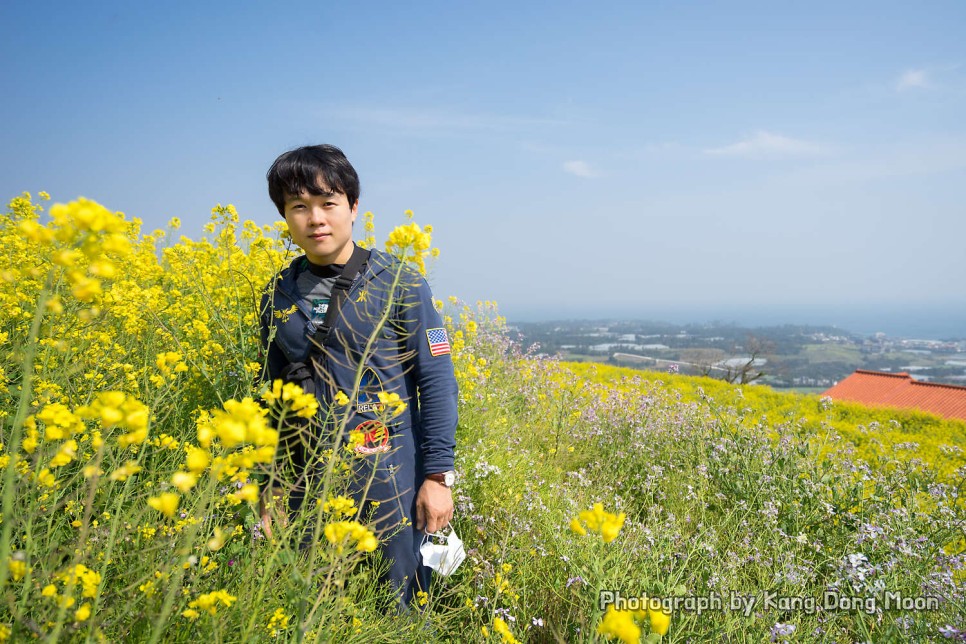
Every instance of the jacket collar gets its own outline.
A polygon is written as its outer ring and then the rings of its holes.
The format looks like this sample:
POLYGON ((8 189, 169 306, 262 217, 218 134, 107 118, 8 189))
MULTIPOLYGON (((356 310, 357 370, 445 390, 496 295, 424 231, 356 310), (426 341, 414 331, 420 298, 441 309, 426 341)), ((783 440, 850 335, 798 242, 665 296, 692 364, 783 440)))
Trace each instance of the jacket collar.
MULTIPOLYGON (((295 303, 300 305, 300 308, 304 308, 298 294, 297 281, 302 272, 308 269, 308 260, 304 254, 293 259, 287 267, 280 274, 276 284, 276 289, 295 303)), ((371 249, 370 256, 363 274, 364 279, 371 280, 381 273, 391 269, 399 260, 385 252, 375 249, 371 249)), ((311 319, 310 311, 303 311, 311 319)))

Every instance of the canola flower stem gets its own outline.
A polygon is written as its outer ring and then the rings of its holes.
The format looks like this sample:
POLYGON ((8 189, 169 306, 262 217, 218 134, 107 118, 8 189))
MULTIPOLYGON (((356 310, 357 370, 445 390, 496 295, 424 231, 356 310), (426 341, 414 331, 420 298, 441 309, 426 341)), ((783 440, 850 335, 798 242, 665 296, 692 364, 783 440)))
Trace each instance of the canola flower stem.
POLYGON ((214 380, 209 373, 202 362, 194 360, 193 352, 189 351, 185 351, 183 344, 176 335, 173 329, 168 326, 153 309, 151 312, 157 325, 165 330, 171 337, 177 345, 178 350, 193 367, 197 368, 207 381, 212 387, 218 397, 219 403, 225 402, 217 388, 214 380))
MULTIPOLYGON (((279 522, 273 522, 273 531, 277 534, 272 539, 274 549, 269 559, 263 577, 269 577, 282 551, 282 544, 290 540, 297 527, 297 521, 290 521, 288 525, 284 527, 279 522)), ((257 612, 253 611, 248 621, 242 641, 249 641, 249 635, 254 631, 258 616, 257 612)), ((276 476, 276 467, 269 467, 269 477, 266 484, 270 494, 276 483, 281 481, 276 476)), ((261 600, 268 585, 259 583, 253 605, 261 605, 261 600)), ((281 434, 288 412, 283 410, 277 421, 276 430, 281 434)), ((304 628, 298 628, 297 641, 302 642, 304 628)), ((303 579, 304 590, 308 592, 308 582, 303 579)), ((304 604, 304 599, 300 599, 299 611, 304 604)), ((331 409, 326 412, 331 414, 331 409)))
MULTIPOLYGON (((263 579, 270 579, 276 564, 279 563, 279 556, 281 552, 282 540, 276 539, 273 545, 274 549, 268 558, 262 575, 263 579)), ((257 623, 258 615, 257 611, 253 610, 247 624, 244 632, 240 638, 240 641, 247 642, 256 639, 253 633, 257 623)), ((263 605, 262 600, 265 590, 269 585, 266 583, 257 583, 258 590, 252 603, 253 606, 259 606, 263 605)))
MULTIPOLYGON (((101 578, 97 591, 92 601, 92 611, 95 615, 100 604, 101 592, 104 581, 106 569, 110 562, 119 522, 112 521, 111 537, 105 550, 104 563, 100 572, 101 578)), ((86 543, 91 512, 99 478, 99 474, 95 473, 90 482, 90 492, 85 503, 85 514, 77 541, 80 545, 86 543)), ((128 477, 112 509, 115 515, 123 506, 134 477, 128 477)), ((58 620, 49 641, 57 643, 66 615, 67 607, 62 607, 58 613, 58 620)), ((102 461, 106 442, 99 449, 94 465, 98 469, 102 461)), ((78 558, 81 548, 74 548, 74 555, 71 560, 70 569, 74 569, 79 562, 78 558)), ((48 531, 52 530, 54 517, 51 516, 47 527, 48 531)), ((142 462, 145 450, 141 450, 139 454, 138 463, 142 462)), ((93 633, 90 627, 87 640, 90 643, 93 633)))
MULTIPOLYGON (((360 498, 364 499, 367 498, 368 492, 374 479, 375 473, 378 466, 378 455, 376 455, 376 463, 373 464, 372 471, 367 480, 360 498)), ((319 593, 307 617, 309 622, 320 607, 325 596, 323 593, 319 593)), ((333 583, 333 578, 336 568, 331 567, 327 576, 325 587, 329 587, 333 583)), ((356 519, 360 518, 363 504, 361 502, 360 506, 357 510, 356 519)), ((317 531, 321 521, 322 513, 317 516, 317 531)))
MULTIPOLYGON (((290 521, 288 526, 283 527, 280 522, 273 521, 273 532, 277 530, 277 537, 271 537, 271 544, 273 548, 264 569, 263 578, 268 579, 279 562, 279 557, 282 551, 282 544, 290 540, 290 535, 294 530, 294 522, 290 521)), ((241 641, 250 641, 254 639, 253 633, 258 619, 258 612, 252 610, 244 632, 241 641)), ((276 466, 268 467, 268 479, 265 483, 266 487, 263 493, 267 491, 270 497, 279 480, 276 476, 276 466)), ((262 605, 262 599, 269 585, 265 583, 256 584, 258 589, 252 603, 255 607, 262 605)), ((288 412, 284 408, 278 419, 275 429, 281 434, 288 412)), ((272 498, 273 509, 276 501, 272 498)), ((268 541, 269 538, 267 534, 263 537, 268 541)))
POLYGON ((3 485, 2 506, 0 506, 0 517, 3 521, 2 530, 0 534, 0 588, 6 584, 9 572, 8 563, 13 525, 13 502, 16 465, 19 458, 23 424, 26 418, 32 395, 33 369, 38 339, 53 279, 53 270, 48 270, 45 284, 39 295, 26 346, 22 364, 22 379, 20 396, 7 450, 10 455, 3 476, 3 485))
MULTIPOLYGON (((152 625, 150 644, 156 644, 169 626, 168 619, 171 614, 175 596, 182 585, 185 569, 179 565, 174 565, 175 574, 173 575, 157 618, 152 625)), ((182 543, 189 544, 194 543, 198 533, 203 525, 201 521, 192 523, 183 533, 182 543)), ((202 502, 213 497, 218 481, 213 477, 209 477, 208 485, 203 496, 194 505, 202 504, 202 507, 207 507, 207 503, 202 502)), ((182 548, 175 548, 174 553, 179 559, 182 555, 182 548)), ((186 516, 192 516, 191 511, 187 507, 183 509, 186 516)))
MULTIPOLYGON (((95 615, 99 607, 102 594, 102 590, 107 568, 110 564, 117 538, 117 534, 121 526, 121 521, 111 521, 111 528, 104 552, 104 566, 101 572, 101 583, 98 587, 98 591, 92 602, 92 611, 95 615)), ((91 494, 85 509, 84 530, 89 525, 90 509, 93 505, 93 496, 96 491, 100 478, 100 468, 106 448, 106 442, 100 446, 95 463, 95 472, 91 479, 91 494)), ((133 481, 133 477, 128 477, 124 482, 121 492, 112 507, 112 516, 117 516, 123 508, 133 481)), ((140 463, 146 450, 140 450, 138 463, 140 463)), ((88 633, 87 641, 90 642, 93 635, 92 628, 88 633)))

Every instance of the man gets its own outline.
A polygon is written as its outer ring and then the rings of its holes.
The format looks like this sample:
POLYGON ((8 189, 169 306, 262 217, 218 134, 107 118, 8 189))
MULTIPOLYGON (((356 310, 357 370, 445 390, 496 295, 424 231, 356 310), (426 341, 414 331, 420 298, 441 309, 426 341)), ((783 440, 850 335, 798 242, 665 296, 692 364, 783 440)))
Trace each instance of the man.
MULTIPOLYGON (((302 147, 279 155, 267 174, 269 194, 287 224, 292 239, 305 253, 280 272, 261 300, 261 333, 263 349, 267 352, 266 377, 297 382, 317 396, 325 420, 311 424, 315 429, 297 437, 282 435, 281 443, 289 446, 286 464, 305 484, 290 495, 290 509, 297 511, 302 502, 301 494, 317 494, 323 471, 319 456, 352 429, 362 433, 363 443, 354 445, 356 466, 350 489, 362 517, 373 521, 385 557, 391 561, 387 577, 400 597, 400 609, 404 611, 417 592, 428 590, 430 570, 422 564, 419 552, 424 530, 430 534, 446 528, 452 518, 457 389, 447 336, 426 281, 413 268, 378 250, 366 251, 353 243, 352 228, 358 214, 359 182, 357 174, 340 149, 329 145, 302 147), (379 403, 379 394, 399 396, 388 406, 379 403)), ((270 530, 267 513, 263 512, 265 527, 270 530)))

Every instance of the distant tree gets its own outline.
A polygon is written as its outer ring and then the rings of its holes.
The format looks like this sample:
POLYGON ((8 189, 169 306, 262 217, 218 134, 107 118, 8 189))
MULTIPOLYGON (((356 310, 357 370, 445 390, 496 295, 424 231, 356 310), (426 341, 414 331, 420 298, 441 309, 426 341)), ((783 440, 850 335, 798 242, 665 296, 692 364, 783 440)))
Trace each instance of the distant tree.
POLYGON ((722 370, 719 365, 726 357, 727 353, 721 349, 709 348, 692 348, 680 350, 679 354, 681 363, 697 372, 702 376, 707 376, 714 377, 713 370, 722 370))
POLYGON ((764 375, 764 371, 758 369, 758 359, 774 351, 775 342, 750 334, 749 334, 743 348, 736 347, 736 354, 740 348, 747 357, 738 362, 731 361, 726 363, 725 375, 724 379, 730 383, 747 384, 760 378, 764 375))

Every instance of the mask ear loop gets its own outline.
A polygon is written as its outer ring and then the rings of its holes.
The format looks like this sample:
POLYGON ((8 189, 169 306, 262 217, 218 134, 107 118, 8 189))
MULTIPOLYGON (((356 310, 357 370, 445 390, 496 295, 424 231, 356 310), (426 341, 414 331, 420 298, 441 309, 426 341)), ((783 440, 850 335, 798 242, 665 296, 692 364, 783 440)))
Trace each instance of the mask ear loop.
POLYGON ((446 550, 441 557, 440 566, 441 570, 446 569, 446 575, 452 574, 465 558, 465 550, 454 529, 450 525, 449 534, 445 535, 446 545, 446 550))

